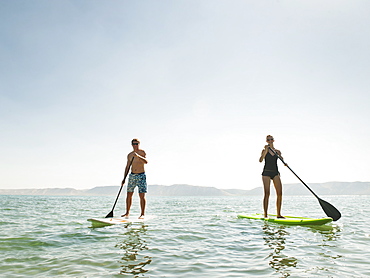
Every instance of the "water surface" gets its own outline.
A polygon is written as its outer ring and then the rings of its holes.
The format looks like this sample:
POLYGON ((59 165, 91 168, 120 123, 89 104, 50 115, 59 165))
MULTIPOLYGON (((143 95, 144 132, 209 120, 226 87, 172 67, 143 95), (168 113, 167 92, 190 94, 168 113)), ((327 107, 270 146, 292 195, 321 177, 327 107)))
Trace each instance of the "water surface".
MULTIPOLYGON (((370 271, 370 230, 366 221, 370 211, 370 196, 320 196, 325 200, 336 206, 342 213, 342 218, 333 224, 316 227, 287 226, 255 220, 237 218, 237 213, 248 213, 261 212, 261 197, 252 196, 244 197, 152 197, 148 195, 148 213, 157 217, 144 223, 125 224, 92 229, 87 219, 93 217, 104 217, 111 209, 115 197, 37 196, 0 196, 1 211, 0 226, 0 277, 192 277, 370 277, 370 271)), ((325 217, 316 199, 311 196, 285 196, 283 206, 283 214, 313 217, 325 217)), ((118 215, 124 211, 124 201, 122 197, 114 214, 118 215)), ((139 216, 138 200, 134 199, 132 214, 139 216)), ((271 202, 271 213, 275 212, 272 200, 271 202)))

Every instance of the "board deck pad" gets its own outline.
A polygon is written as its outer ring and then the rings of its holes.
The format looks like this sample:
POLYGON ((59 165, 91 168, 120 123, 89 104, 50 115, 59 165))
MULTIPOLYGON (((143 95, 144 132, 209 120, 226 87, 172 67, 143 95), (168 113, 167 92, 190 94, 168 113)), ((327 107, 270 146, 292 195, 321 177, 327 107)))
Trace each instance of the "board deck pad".
POLYGON ((277 218, 276 215, 267 215, 270 217, 266 218, 261 214, 240 214, 239 213, 238 218, 245 218, 258 220, 262 220, 281 224, 292 225, 323 225, 332 222, 333 219, 329 217, 325 218, 311 218, 305 217, 287 216, 283 216, 286 218, 277 218))
POLYGON ((155 218, 155 216, 145 216, 144 219, 139 219, 138 217, 130 216, 129 218, 123 217, 103 218, 91 218, 86 220, 91 222, 93 227, 100 227, 110 225, 122 224, 137 223, 141 223, 148 220, 155 218))

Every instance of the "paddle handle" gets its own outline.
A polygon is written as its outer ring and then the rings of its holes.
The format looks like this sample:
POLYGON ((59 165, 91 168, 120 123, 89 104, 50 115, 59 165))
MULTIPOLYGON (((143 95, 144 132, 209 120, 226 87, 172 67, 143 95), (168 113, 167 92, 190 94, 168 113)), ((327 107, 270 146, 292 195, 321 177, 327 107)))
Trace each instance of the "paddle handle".
POLYGON ((319 199, 319 198, 306 184, 291 168, 286 164, 288 163, 285 163, 281 156, 277 154, 277 152, 270 147, 269 148, 282 162, 287 168, 288 166, 288 168, 301 182, 315 197, 319 199))

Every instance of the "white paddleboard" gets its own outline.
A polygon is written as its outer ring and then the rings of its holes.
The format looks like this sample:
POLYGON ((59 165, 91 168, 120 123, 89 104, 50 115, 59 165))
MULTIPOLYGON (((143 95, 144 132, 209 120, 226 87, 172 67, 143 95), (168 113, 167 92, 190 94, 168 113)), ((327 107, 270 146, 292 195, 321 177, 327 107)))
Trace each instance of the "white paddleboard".
POLYGON ((124 217, 104 218, 91 218, 86 220, 91 222, 93 227, 97 227, 110 225, 123 224, 136 223, 140 223, 154 218, 156 216, 145 216, 144 218, 140 218, 131 216, 128 218, 124 217))

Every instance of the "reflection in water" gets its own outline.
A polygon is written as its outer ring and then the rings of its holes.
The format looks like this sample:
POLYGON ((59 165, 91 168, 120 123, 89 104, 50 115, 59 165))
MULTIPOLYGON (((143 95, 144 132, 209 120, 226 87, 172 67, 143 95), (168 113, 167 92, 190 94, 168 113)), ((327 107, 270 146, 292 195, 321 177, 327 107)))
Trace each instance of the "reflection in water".
POLYGON ((323 237, 323 241, 326 242, 336 241, 340 236, 341 232, 341 231, 340 227, 336 226, 328 225, 323 225, 321 226, 311 226, 309 227, 311 231, 320 233, 323 237))
MULTIPOLYGON (((269 246, 272 250, 272 251, 267 258, 269 258, 269 264, 276 272, 281 274, 281 277, 289 277, 291 274, 288 268, 296 267, 298 262, 296 258, 287 256, 282 253, 285 248, 286 242, 286 237, 291 234, 287 231, 292 227, 280 225, 282 226, 273 225, 275 224, 264 223, 263 229, 264 235, 265 244, 269 246)), ((318 233, 322 236, 322 244, 319 246, 328 246, 333 245, 340 236, 341 229, 337 226, 323 225, 321 226, 310 226, 304 227, 313 232, 318 233)), ((316 254, 324 259, 331 259, 329 260, 337 259, 343 257, 340 255, 335 255, 328 252, 320 252, 316 254)))
POLYGON ((340 237, 341 233, 341 229, 339 226, 333 225, 324 225, 322 226, 311 226, 310 229, 311 231, 318 232, 322 237, 322 244, 319 245, 323 247, 328 251, 318 253, 318 255, 324 259, 325 260, 329 260, 331 261, 342 258, 344 256, 337 254, 333 254, 333 252, 329 251, 324 247, 330 247, 330 251, 332 248, 337 246, 337 241, 340 237))
POLYGON ((117 244, 116 246, 124 251, 124 255, 120 261, 122 264, 122 269, 119 274, 130 274, 134 277, 144 277, 143 275, 148 271, 143 268, 152 262, 152 257, 142 255, 140 251, 147 250, 146 241, 140 236, 146 234, 147 230, 145 224, 138 225, 129 225, 126 227, 127 229, 123 234, 124 238, 122 242, 117 244))
POLYGON ((272 225, 265 223, 263 228, 265 244, 269 246, 273 250, 268 257, 270 260, 269 265, 283 276, 280 277, 289 277, 290 273, 286 270, 290 267, 295 267, 297 264, 297 258, 285 256, 282 252, 285 248, 285 244, 286 240, 285 236, 289 235, 289 231, 288 233, 285 226, 280 226, 272 225))

